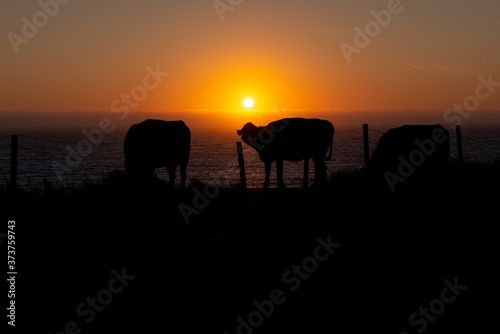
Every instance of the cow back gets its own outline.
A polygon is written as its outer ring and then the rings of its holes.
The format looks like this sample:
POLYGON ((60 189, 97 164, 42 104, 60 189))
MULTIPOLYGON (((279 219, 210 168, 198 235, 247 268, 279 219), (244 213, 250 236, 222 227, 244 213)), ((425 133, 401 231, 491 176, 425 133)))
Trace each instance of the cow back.
POLYGON ((450 143, 449 142, 449 132, 440 125, 407 125, 401 127, 392 129, 388 131, 381 137, 377 146, 371 158, 369 167, 372 174, 382 179, 395 178, 399 180, 404 179, 404 184, 409 184, 408 180, 413 180, 414 183, 428 180, 432 183, 436 176, 439 176, 447 165, 449 158, 450 143))
POLYGON ((125 139, 124 150, 125 155, 137 157, 160 167, 171 161, 181 161, 189 158, 190 139, 191 137, 190 130, 183 121, 147 120, 141 123, 133 125, 128 131, 125 139))
POLYGON ((266 127, 259 130, 261 132, 267 133, 267 136, 260 135, 260 141, 265 148, 260 152, 262 161, 274 161, 278 159, 293 161, 299 161, 306 158, 319 157, 325 157, 327 151, 332 142, 334 131, 332 124, 329 121, 317 119, 289 118, 269 123, 266 127))

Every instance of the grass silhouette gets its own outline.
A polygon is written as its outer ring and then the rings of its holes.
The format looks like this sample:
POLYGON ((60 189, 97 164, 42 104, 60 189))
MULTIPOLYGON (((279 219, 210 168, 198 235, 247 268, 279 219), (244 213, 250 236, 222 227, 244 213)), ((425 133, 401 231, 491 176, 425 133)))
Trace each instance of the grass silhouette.
POLYGON ((274 288, 284 288, 280 275, 312 253, 318 236, 330 236, 342 245, 337 252, 304 282, 300 289, 287 295, 288 299, 255 333, 270 333, 298 330, 313 333, 325 330, 356 333, 377 327, 396 332, 409 329, 408 317, 422 305, 427 305, 443 287, 443 280, 458 276, 460 282, 471 287, 435 322, 428 325, 427 333, 441 333, 476 328, 483 311, 474 306, 484 302, 485 290, 494 266, 497 242, 493 240, 498 210, 500 178, 500 162, 451 164, 448 173, 435 188, 393 193, 381 192, 372 188, 365 171, 332 174, 326 187, 315 189, 244 189, 236 185, 219 189, 220 193, 186 226, 178 207, 180 203, 192 203, 194 191, 206 185, 193 179, 185 189, 171 187, 162 179, 155 179, 144 189, 130 189, 120 171, 107 174, 101 181, 59 186, 46 183, 30 189, 20 189, 14 197, 2 188, 0 198, 5 207, 1 218, 16 220, 20 268, 19 301, 33 320, 24 326, 48 332, 60 332, 68 321, 75 320, 85 332, 99 333, 120 329, 165 333, 236 333, 238 316, 246 317, 253 309, 253 301, 266 299, 274 288), (124 267, 137 279, 88 325, 75 311, 78 304, 97 293, 109 279, 109 270, 124 267))

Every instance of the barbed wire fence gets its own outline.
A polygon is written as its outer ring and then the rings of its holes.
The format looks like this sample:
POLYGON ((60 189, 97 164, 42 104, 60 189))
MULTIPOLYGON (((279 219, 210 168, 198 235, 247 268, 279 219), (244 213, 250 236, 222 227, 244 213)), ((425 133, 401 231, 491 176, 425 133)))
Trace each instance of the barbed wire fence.
MULTIPOLYGON (((96 146, 85 156, 81 156, 77 159, 75 154, 72 155, 66 147, 76 147, 78 141, 53 139, 55 136, 37 136, 19 135, 17 150, 17 185, 21 187, 28 187, 39 185, 46 181, 55 184, 77 185, 87 181, 98 181, 108 172, 122 168, 124 160, 123 155, 123 143, 119 141, 107 141, 96 146), (71 162, 70 166, 67 161, 71 162)), ((11 136, 2 136, 0 140, 0 185, 5 185, 10 182, 11 136)))
MULTIPOLYGON (((19 135, 17 150, 17 186, 27 188, 47 182, 54 184, 75 185, 90 181, 99 181, 108 173, 116 171, 124 171, 123 136, 118 135, 107 138, 97 145, 86 145, 84 154, 75 154, 82 137, 59 134, 39 134, 37 135, 19 135)), ((241 180, 235 141, 224 141, 214 142, 208 138, 195 138, 192 142, 187 174, 190 181, 200 181, 226 187, 236 184, 241 180)), ((340 129, 334 134, 332 159, 326 162, 328 173, 360 170, 365 166, 364 155, 364 136, 362 127, 347 129, 340 129)), ((488 162, 500 160, 500 130, 479 133, 464 128, 462 132, 463 152, 464 162, 488 162)), ((260 159, 257 151, 247 145, 243 145, 246 177, 248 187, 261 187, 264 181, 264 166, 260 159)), ((0 186, 6 186, 10 183, 12 135, 0 135, 0 186)), ((284 179, 289 187, 302 187, 304 163, 284 161, 284 179)), ((380 138, 388 129, 368 127, 368 144, 370 158, 380 138)), ((450 131, 450 159, 458 160, 457 140, 455 131, 450 131)), ((168 174, 164 168, 154 171, 159 178, 168 180, 168 174)), ((275 164, 273 164, 270 187, 276 187, 275 164)), ((310 163, 309 184, 314 180, 314 164, 310 163)), ((179 171, 177 171, 176 185, 180 185, 179 171)))

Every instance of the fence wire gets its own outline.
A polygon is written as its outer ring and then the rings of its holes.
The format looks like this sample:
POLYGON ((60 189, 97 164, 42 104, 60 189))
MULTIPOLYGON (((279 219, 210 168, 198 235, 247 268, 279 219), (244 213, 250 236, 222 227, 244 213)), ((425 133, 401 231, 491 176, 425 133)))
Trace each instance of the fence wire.
MULTIPOLYGON (((41 184, 45 180, 54 184, 79 184, 86 181, 98 181, 107 173, 117 170, 124 172, 124 163, 123 144, 125 133, 114 133, 103 138, 102 141, 93 143, 79 133, 68 132, 23 134, 18 136, 17 184, 23 188, 41 184)), ((189 181, 197 180, 207 183, 214 183, 220 186, 229 186, 238 182, 240 178, 236 146, 237 138, 220 136, 215 138, 208 134, 193 137, 187 173, 189 181)), ((364 167, 363 128, 359 127, 350 129, 338 129, 334 136, 332 158, 326 162, 328 173, 359 170, 364 167)), ((477 130, 462 127, 462 139, 464 160, 474 162, 488 162, 500 160, 500 128, 477 130)), ((248 187, 261 187, 264 181, 264 166, 255 150, 244 143, 243 152, 248 187)), ((0 139, 0 185, 5 186, 10 180, 11 136, 1 134, 0 139)), ((303 173, 304 163, 284 161, 284 176, 287 187, 300 187, 303 182, 303 173)), ((375 149, 380 138, 388 129, 368 127, 370 157, 375 149)), ((455 131, 450 131, 450 158, 456 160, 458 156, 455 131)), ((158 177, 168 181, 168 175, 164 167, 155 171, 158 177)), ((271 187, 276 186, 275 163, 271 171, 271 187)), ((314 180, 314 163, 310 162, 309 183, 314 180)), ((177 171, 176 184, 180 185, 179 171, 177 171)))

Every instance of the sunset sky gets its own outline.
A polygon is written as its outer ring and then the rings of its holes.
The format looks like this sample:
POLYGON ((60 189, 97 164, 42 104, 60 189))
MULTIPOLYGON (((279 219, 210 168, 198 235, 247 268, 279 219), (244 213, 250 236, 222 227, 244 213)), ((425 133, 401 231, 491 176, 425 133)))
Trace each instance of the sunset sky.
POLYGON ((146 118, 154 114, 163 119, 184 118, 201 124, 206 119, 221 121, 232 126, 246 120, 266 123, 280 110, 284 116, 323 117, 333 120, 362 112, 372 118, 387 118, 410 115, 415 122, 419 114, 443 122, 443 113, 455 104, 468 103, 473 112, 467 121, 479 121, 500 123, 500 85, 479 88, 480 98, 473 99, 478 93, 478 86, 486 81, 500 82, 500 1, 496 0, 368 0, 347 1, 331 0, 105 0, 41 0, 1 0, 0 5, 1 58, 0 105, 0 121, 6 125, 29 124, 33 119, 60 124, 73 117, 87 119, 127 108, 136 115, 140 111, 146 118), (254 106, 247 111, 243 105, 245 98, 254 99, 254 106), (346 54, 346 45, 357 52, 346 54), (359 35, 367 26, 369 35, 359 35))

